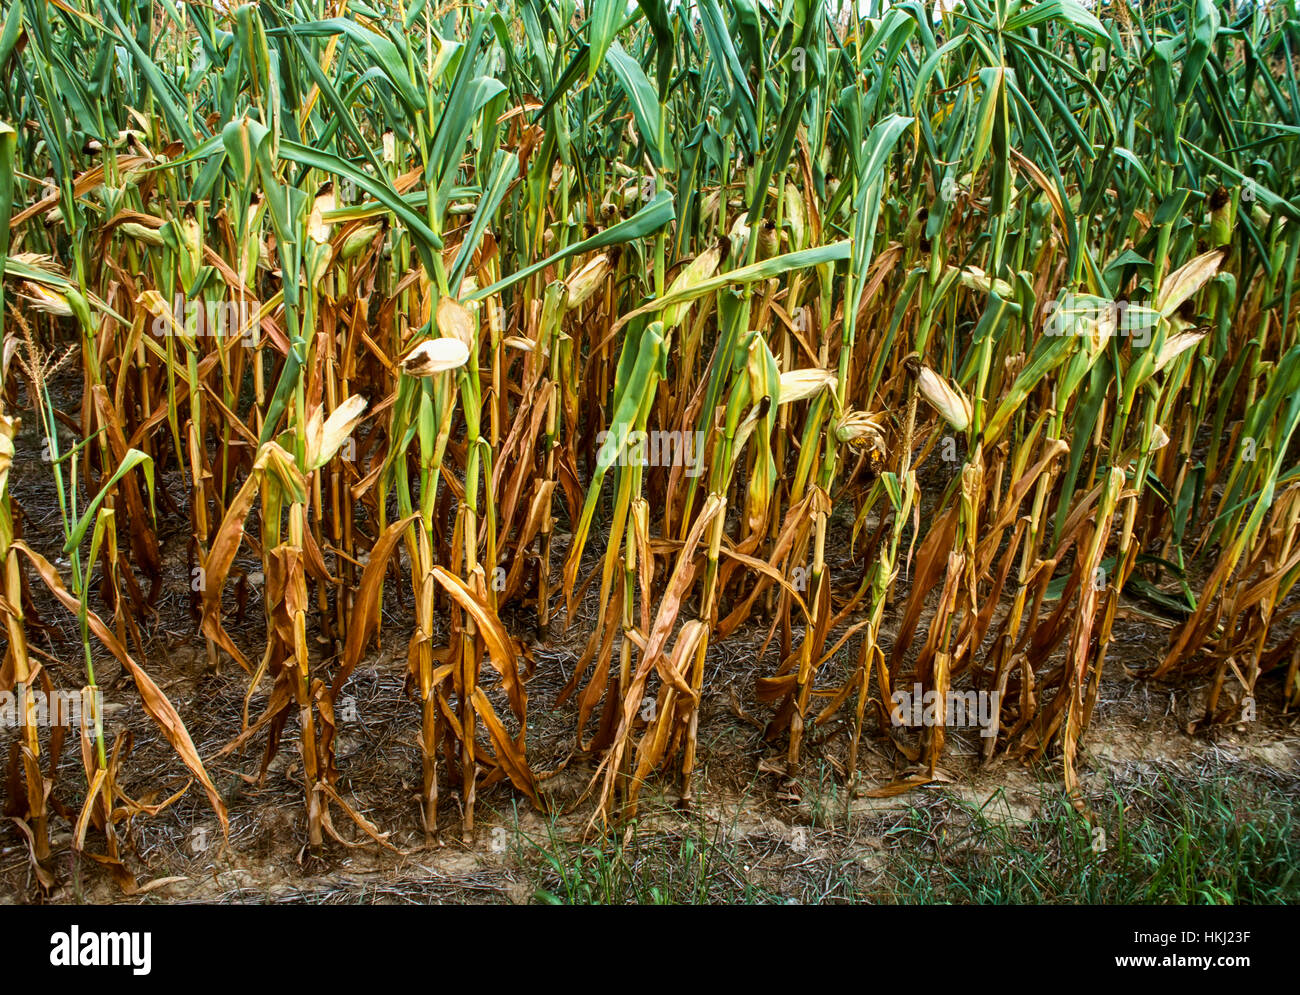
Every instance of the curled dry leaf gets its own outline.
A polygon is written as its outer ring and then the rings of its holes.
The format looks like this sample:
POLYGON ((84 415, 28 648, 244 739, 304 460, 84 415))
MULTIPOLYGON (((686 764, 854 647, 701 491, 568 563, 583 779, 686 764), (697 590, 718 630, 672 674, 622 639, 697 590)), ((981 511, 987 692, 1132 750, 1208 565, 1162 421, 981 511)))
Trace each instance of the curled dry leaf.
POLYGON ((20 420, 0 414, 0 498, 6 493, 7 481, 8 474, 15 454, 13 439, 20 425, 20 420))
POLYGON ((348 629, 342 665, 334 681, 333 696, 337 698, 350 675, 360 661, 370 636, 379 624, 379 601, 389 560, 405 528, 419 516, 412 514, 388 526, 376 542, 363 569, 353 606, 352 623, 348 629))
POLYGON ((1216 249, 1196 257, 1166 277, 1162 285, 1156 301, 1156 308, 1162 316, 1169 317, 1187 300, 1201 288, 1218 271, 1225 254, 1223 249, 1216 249))
MULTIPOLYGON (((130 674, 140 695, 143 708, 154 720, 181 760, 202 785, 221 824, 223 835, 227 835, 229 830, 227 810, 215 786, 209 777, 183 721, 170 701, 149 675, 135 661, 110 629, 93 610, 86 607, 84 611, 89 627, 99 640, 130 674)), ((28 558, 51 593, 75 616, 83 611, 82 603, 66 589, 57 571, 47 560, 20 541, 15 541, 12 546, 28 558)))
POLYGON ((306 452, 308 469, 313 470, 330 461, 361 420, 368 402, 358 395, 351 395, 331 413, 328 419, 322 419, 323 408, 318 407, 310 417, 307 429, 306 452))
POLYGON ((1154 363, 1155 370, 1159 371, 1165 368, 1184 352, 1196 346, 1206 337, 1207 333, 1201 332, 1189 332, 1183 331, 1170 336, 1165 340, 1157 353, 1154 363))

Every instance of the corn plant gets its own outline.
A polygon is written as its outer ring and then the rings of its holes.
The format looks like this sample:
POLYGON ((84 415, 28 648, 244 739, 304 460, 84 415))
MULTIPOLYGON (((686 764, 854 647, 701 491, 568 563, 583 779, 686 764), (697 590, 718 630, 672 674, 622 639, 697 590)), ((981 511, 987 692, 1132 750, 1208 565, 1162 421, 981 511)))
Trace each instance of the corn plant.
MULTIPOLYGON (((419 731, 419 828, 444 832, 448 789, 471 839, 477 793, 503 783, 541 809, 551 804, 529 744, 530 643, 570 632, 582 648, 557 703, 596 770, 588 795, 596 822, 633 816, 645 786, 672 770, 683 801, 694 798, 705 698, 747 695, 788 783, 842 721, 854 788, 890 793, 933 779, 951 736, 944 714, 920 730, 896 719, 896 690, 978 688, 998 703, 981 755, 1058 756, 1070 791, 1124 614, 1167 628, 1168 647, 1143 676, 1213 675, 1203 725, 1235 721, 1265 678, 1300 703, 1300 653, 1294 645, 1300 360, 1293 293, 1300 242, 1294 183, 1298 118, 1291 4, 1231 11, 1204 0, 1157 5, 975 0, 942 11, 915 0, 873 10, 814 2, 525 0, 498 7, 304 0, 212 7, 147 0, 17 0, 0 22, 0 60, 14 80, 0 98, 0 310, 6 352, 0 427, 0 540, 7 647, 0 689, 51 679, 32 654, 33 572, 77 621, 86 689, 104 652, 118 660, 223 820, 223 804, 178 715, 147 672, 151 614, 167 584, 165 523, 184 522, 191 619, 212 672, 233 660, 246 693, 243 725, 219 756, 261 743, 264 779, 286 733, 298 736, 309 846, 346 838, 335 811, 377 843, 387 839, 339 788, 339 702, 377 642, 402 646, 419 731), (62 538, 23 533, 20 414, 49 441, 62 538), (912 766, 895 783, 861 784, 862 738, 877 737, 912 766), (744 687, 716 687, 714 654, 737 637, 758 644, 744 687), (228 627, 258 589, 265 609, 261 646, 228 627)), ((87 794, 75 846, 94 828, 119 866, 114 820, 147 812, 115 791, 115 750, 93 722, 85 731, 87 794)), ((48 878, 49 750, 25 714, 11 766, 34 862, 48 878)))

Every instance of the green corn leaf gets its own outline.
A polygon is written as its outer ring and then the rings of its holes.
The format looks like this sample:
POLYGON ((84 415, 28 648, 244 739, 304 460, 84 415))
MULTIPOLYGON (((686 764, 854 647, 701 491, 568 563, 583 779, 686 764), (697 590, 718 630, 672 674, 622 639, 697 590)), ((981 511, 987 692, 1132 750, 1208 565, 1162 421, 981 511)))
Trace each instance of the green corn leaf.
POLYGON ((152 505, 154 489, 154 474, 152 458, 139 450, 129 449, 117 469, 92 500, 71 531, 63 549, 63 553, 69 553, 78 547, 90 526, 95 520, 97 510, 120 479, 137 466, 142 466, 146 479, 149 496, 152 505))

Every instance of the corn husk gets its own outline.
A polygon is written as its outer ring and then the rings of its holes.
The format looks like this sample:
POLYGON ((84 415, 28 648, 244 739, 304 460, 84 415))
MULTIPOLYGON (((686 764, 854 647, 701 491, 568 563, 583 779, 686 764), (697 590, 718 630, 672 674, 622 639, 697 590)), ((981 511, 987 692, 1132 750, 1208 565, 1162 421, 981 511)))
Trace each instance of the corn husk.
POLYGON ((565 280, 566 296, 565 305, 568 310, 573 310, 579 307, 589 299, 601 285, 612 265, 608 254, 603 253, 598 255, 574 272, 565 280))
POLYGON ((815 368, 789 371, 781 374, 778 403, 782 405, 807 399, 814 396, 823 389, 833 389, 837 383, 837 377, 833 372, 815 368))
POLYGON ((436 323, 440 333, 444 338, 454 338, 465 345, 467 353, 475 348, 475 323, 473 317, 464 305, 450 297, 442 297, 437 305, 436 323))
POLYGON ((401 367, 409 375, 423 377, 462 367, 469 359, 469 348, 458 338, 425 339, 412 349, 402 360, 401 367))
POLYGON ((337 452, 361 420, 368 402, 360 395, 351 395, 331 413, 327 419, 323 418, 323 407, 318 407, 309 418, 306 435, 306 460, 308 469, 315 469, 327 463, 337 452))
POLYGON ((950 383, 928 367, 923 367, 918 376, 918 388, 921 394, 956 431, 964 431, 969 426, 972 415, 972 409, 970 403, 961 390, 950 383))

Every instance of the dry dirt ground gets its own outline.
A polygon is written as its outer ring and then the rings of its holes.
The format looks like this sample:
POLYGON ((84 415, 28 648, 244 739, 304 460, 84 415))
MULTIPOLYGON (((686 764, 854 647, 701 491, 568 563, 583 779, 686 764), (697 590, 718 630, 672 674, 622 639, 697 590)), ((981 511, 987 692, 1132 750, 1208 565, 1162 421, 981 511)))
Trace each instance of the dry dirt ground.
MULTIPOLYGON (((317 857, 304 852, 302 789, 292 748, 282 749, 263 786, 249 785, 240 775, 256 773, 261 750, 215 763, 211 771, 230 808, 231 833, 223 847, 215 818, 195 789, 156 818, 137 820, 129 831, 128 864, 141 884, 176 878, 138 897, 127 897, 99 866, 71 855, 71 823, 58 817, 52 821, 60 884, 46 902, 212 902, 329 903, 530 902, 536 898, 542 851, 574 853, 587 828, 588 808, 548 816, 534 811, 503 786, 480 795, 475 833, 463 841, 454 792, 448 792, 439 838, 428 842, 419 826, 416 796, 419 776, 415 709, 403 695, 402 664, 384 655, 353 681, 359 719, 344 741, 340 790, 369 820, 386 830, 394 852, 369 843, 335 810, 340 832, 367 844, 351 849, 330 841, 317 857)), ((1031 769, 1006 758, 980 768, 974 739, 952 744, 943 769, 950 780, 890 798, 851 797, 836 771, 843 755, 832 738, 812 752, 796 785, 762 768, 779 763, 782 753, 728 709, 715 704, 704 723, 703 768, 693 811, 681 812, 671 781, 658 782, 645 793, 637 831, 669 842, 701 835, 724 839, 745 869, 775 893, 838 899, 847 864, 867 875, 917 808, 946 813, 962 805, 980 809, 993 822, 1027 823, 1043 815, 1059 775, 1059 763, 1031 769)), ((1258 722, 1209 736, 1190 736, 1183 729, 1204 690, 1200 686, 1159 687, 1121 680, 1110 682, 1084 757, 1085 788, 1101 793, 1112 779, 1160 775, 1196 779, 1268 774, 1300 785, 1300 729, 1295 716, 1279 715, 1267 700, 1258 722)), ((237 731, 244 689, 236 673, 176 679, 168 690, 207 756, 237 731)), ((127 791, 161 797, 184 784, 184 773, 137 704, 124 700, 112 714, 112 731, 131 728, 137 736, 127 791)), ((15 828, 0 829, 0 903, 38 900, 24 845, 15 828)), ((593 765, 576 760, 546 785, 559 810, 583 790, 593 765)), ((885 784, 901 769, 882 739, 866 750, 864 784, 885 784)), ((564 760, 570 715, 556 715, 551 738, 539 733, 533 755, 564 760)), ((69 754, 61 768, 61 789, 70 804, 79 801, 80 762, 69 754)), ((532 716, 541 719, 559 682, 532 681, 532 716)))
MULTIPOLYGON (((575 701, 556 706, 595 613, 584 604, 568 633, 556 622, 547 641, 532 640, 533 675, 529 680, 529 759, 537 771, 561 770, 543 785, 555 811, 537 813, 505 784, 480 792, 475 832, 463 840, 456 793, 444 786, 439 834, 428 841, 417 817, 419 710, 405 692, 405 648, 410 629, 410 584, 393 584, 385 600, 384 641, 357 670, 346 689, 355 710, 343 723, 339 746, 340 794, 388 836, 389 849, 370 843, 336 807, 335 825, 358 846, 330 842, 317 854, 305 853, 302 787, 293 720, 263 784, 255 784, 263 744, 209 762, 209 771, 229 806, 230 834, 223 842, 215 817, 196 787, 156 817, 134 820, 125 837, 127 865, 146 892, 127 897, 97 863, 72 853, 69 819, 52 819, 57 887, 40 896, 19 830, 9 819, 0 823, 0 902, 532 902, 548 872, 544 853, 581 845, 592 809, 579 800, 596 767, 588 756, 573 756, 575 701)), ((702 833, 728 842, 740 868, 757 876, 772 893, 805 901, 844 899, 848 881, 870 896, 873 868, 896 828, 919 809, 973 805, 993 820, 1032 821, 1060 782, 1058 758, 1031 769, 1003 754, 981 767, 977 734, 951 733, 940 782, 888 799, 856 796, 842 785, 848 738, 841 724, 815 730, 796 778, 780 774, 784 744, 763 741, 761 712, 749 713, 755 679, 776 667, 775 651, 755 661, 762 633, 754 631, 711 648, 701 720, 700 769, 692 811, 680 810, 674 778, 663 775, 645 789, 637 831, 680 842, 702 833)), ((1152 665, 1164 644, 1164 632, 1140 617, 1121 618, 1099 705, 1082 760, 1085 788, 1100 793, 1113 778, 1169 773, 1195 780, 1255 771, 1300 785, 1300 727, 1295 713, 1284 713, 1277 675, 1263 680, 1256 721, 1191 735, 1187 725, 1202 714, 1208 678, 1155 684, 1125 674, 1152 665)), ((240 731, 249 678, 232 663, 212 673, 190 615, 185 515, 175 515, 161 533, 167 573, 155 617, 147 625, 146 667, 182 715, 202 757, 214 758, 240 731)), ((185 785, 187 773, 143 710, 133 687, 107 655, 96 653, 109 743, 129 731, 132 743, 121 786, 131 797, 158 803, 185 785)), ((60 529, 48 466, 29 456, 40 449, 28 417, 11 481, 30 543, 54 560, 60 529)), ((75 620, 34 586, 35 602, 48 631, 31 640, 59 688, 83 685, 75 620)), ((865 737, 859 765, 865 789, 888 784, 906 771, 907 763, 883 737, 865 737)), ((56 792, 74 813, 86 787, 76 746, 64 749, 56 792)), ((254 584, 245 618, 230 618, 229 629, 256 657, 264 623, 254 584)), ((857 572, 845 543, 836 544, 847 583, 857 572)), ((270 688, 266 682, 251 697, 249 715, 259 715, 270 688)), ((533 631, 524 613, 506 622, 515 634, 533 631)), ((0 727, 0 759, 7 757, 15 732, 0 727)), ((828 663, 820 683, 834 684, 839 660, 828 663)), ((181 495, 180 481, 164 476, 160 484, 181 495)), ((238 564, 253 573, 258 562, 246 554, 238 564)))

